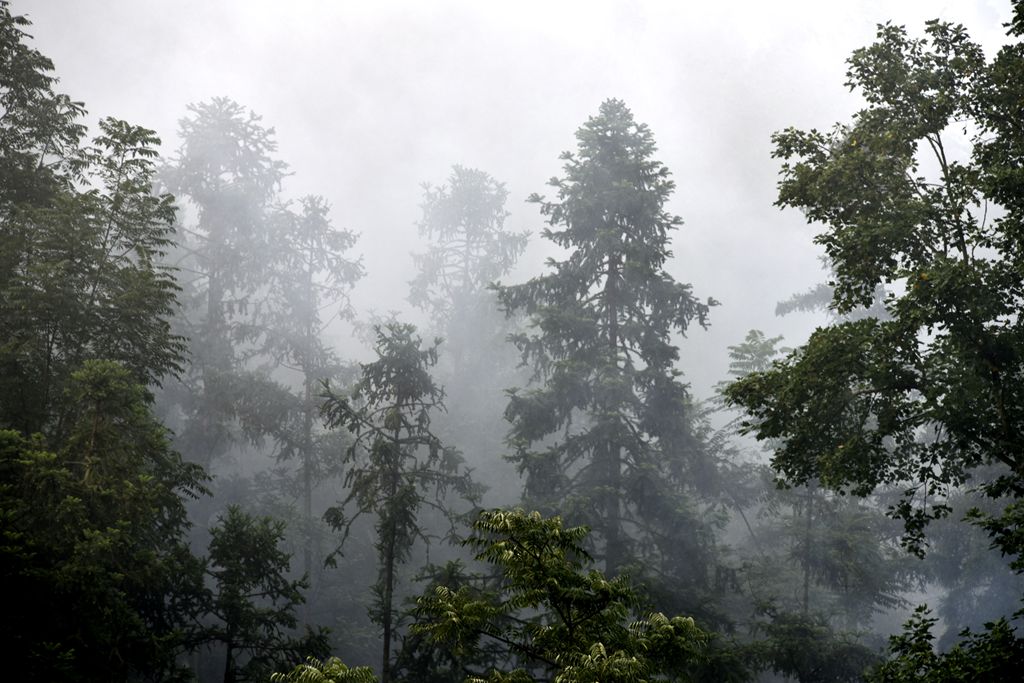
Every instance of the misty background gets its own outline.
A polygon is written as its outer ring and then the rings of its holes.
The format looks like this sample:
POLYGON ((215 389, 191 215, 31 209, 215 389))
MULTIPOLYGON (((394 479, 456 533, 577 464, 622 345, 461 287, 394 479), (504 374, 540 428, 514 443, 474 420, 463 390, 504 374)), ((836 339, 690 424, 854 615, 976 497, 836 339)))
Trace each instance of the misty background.
MULTIPOLYGON (((423 320, 405 301, 414 272, 411 252, 422 249, 416 227, 424 182, 443 184, 453 164, 485 170, 508 187, 508 230, 532 232, 530 244, 507 283, 540 273, 551 246, 538 238, 543 218, 524 200, 532 192, 546 193, 546 181, 561 171, 560 152, 575 147, 574 132, 606 97, 621 98, 652 131, 660 148, 656 156, 671 170, 678 187, 668 206, 686 222, 673 239, 674 257, 666 268, 677 281, 692 283, 697 297, 718 299, 708 332, 694 328, 681 346, 681 367, 699 399, 727 375, 727 346, 741 342, 747 330, 756 327, 794 347, 825 319, 822 314, 774 315, 775 303, 824 280, 811 227, 798 212, 774 209, 778 163, 770 157, 770 133, 791 126, 808 129, 847 119, 859 104, 842 86, 848 54, 873 40, 876 23, 889 19, 916 31, 932 17, 959 22, 990 52, 1002 44, 1010 7, 1000 2, 642 2, 378 2, 138 1, 22 0, 11 9, 29 16, 36 47, 54 60, 62 91, 88 105, 90 123, 108 114, 157 130, 165 157, 178 148, 177 126, 187 104, 225 95, 263 117, 263 125, 275 128, 279 158, 290 165, 283 196, 322 195, 330 202, 334 224, 361 234, 353 253, 362 254, 367 275, 352 291, 357 315, 395 310, 416 323, 423 320)), ((360 353, 348 330, 339 328, 331 340, 343 355, 360 353)))
MULTIPOLYGON (((578 621, 595 624, 598 645, 621 652, 656 652, 643 638, 663 618, 685 650, 664 656, 693 680, 758 680, 761 683, 869 678, 903 658, 889 638, 909 622, 922 651, 948 652, 965 628, 988 629, 978 651, 1024 660, 1024 644, 1005 618, 1024 590, 1012 534, 1022 526, 993 516, 1016 511, 1024 488, 1024 422, 1011 429, 1024 364, 1003 375, 1011 357, 1024 358, 1024 334, 1013 349, 1007 329, 1019 322, 1016 187, 1023 53, 1019 43, 988 65, 965 37, 966 57, 936 63, 914 42, 931 19, 962 23, 991 59, 1008 40, 1024 35, 1024 3, 0 1, 0 513, 13 619, 3 640, 24 656, 27 680, 107 680, 114 665, 158 680, 263 681, 309 655, 366 668, 357 680, 448 682, 527 661, 551 676, 588 641, 555 643, 546 656, 535 628, 568 624, 556 597, 598 596, 578 621), (812 240, 838 223, 821 205, 832 203, 859 213, 833 264, 870 262, 892 246, 873 228, 920 229, 919 247, 942 244, 936 263, 900 261, 897 269, 865 283, 863 308, 826 310, 822 251, 812 240), (978 263, 1010 264, 1003 283, 972 272, 933 318, 931 288, 953 291, 944 277, 950 235, 957 228, 965 269, 970 255, 960 219, 979 224, 978 263), (503 596, 522 575, 512 552, 475 552, 517 524, 542 540, 527 564, 562 558, 522 584, 527 593, 544 586, 550 607, 503 596), (944 121, 932 138, 908 125, 905 111, 881 127, 863 114, 864 98, 890 83, 910 94, 916 113, 944 121), (451 596, 486 595, 501 637, 466 654, 445 624, 471 624, 481 603, 457 603, 451 596), (771 156, 775 148, 792 162, 805 132, 839 175, 807 176, 771 156), (595 535, 551 552, 562 521, 595 535), (870 346, 875 329, 902 329, 904 347, 870 346), (927 555, 914 556, 922 515, 934 517, 927 555), (997 310, 960 337, 933 330, 997 310), (944 112, 951 99, 936 77, 967 89, 955 112, 944 112), (880 80, 853 94, 843 85, 853 52, 853 80, 880 80), (122 642, 162 645, 121 657, 122 642), (964 206, 951 168, 978 202, 964 206), (104 117, 153 129, 163 142, 151 151, 149 133, 104 117), (900 303, 924 301, 920 323, 900 303), (604 637, 601 629, 630 635, 626 647, 604 637), (904 393, 901 413, 878 401, 904 393), (584 574, 589 552, 605 571, 584 574), (832 466, 871 464, 850 476, 832 466), (803 210, 831 224, 808 225, 803 210)), ((934 41, 958 30, 930 24, 934 41)))

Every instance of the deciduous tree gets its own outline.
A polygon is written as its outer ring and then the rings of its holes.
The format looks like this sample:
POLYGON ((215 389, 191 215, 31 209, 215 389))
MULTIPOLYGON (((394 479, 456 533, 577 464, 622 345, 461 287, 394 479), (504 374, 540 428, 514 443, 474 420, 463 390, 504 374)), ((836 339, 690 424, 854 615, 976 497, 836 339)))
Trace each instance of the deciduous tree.
POLYGON ((623 576, 609 579, 589 566, 592 561, 582 545, 588 530, 584 527, 564 528, 559 518, 547 518, 520 510, 482 512, 473 524, 473 534, 464 542, 477 551, 477 559, 493 566, 498 575, 496 586, 437 586, 418 600, 418 622, 413 628, 464 657, 482 647, 482 641, 496 642, 506 653, 508 670, 468 671, 467 681, 523 683, 551 680, 575 683, 594 682, 636 682, 655 679, 684 680, 704 660, 707 637, 690 617, 668 617, 659 613, 637 616, 638 597, 623 576))
MULTIPOLYGON (((1022 45, 1013 41, 989 62, 962 26, 932 20, 924 38, 911 38, 902 26, 881 25, 874 45, 855 51, 849 61, 848 86, 862 93, 867 104, 851 121, 824 132, 789 129, 775 135, 776 156, 783 159, 778 205, 797 208, 823 228, 815 240, 824 247, 836 275, 832 309, 840 316, 869 303, 880 285, 887 287, 886 319, 840 320, 815 332, 806 345, 766 371, 753 373, 726 390, 731 400, 749 410, 748 429, 774 445, 773 465, 788 481, 799 484, 818 479, 825 487, 864 496, 883 486, 897 487, 903 494, 890 511, 905 524, 907 547, 922 554, 928 521, 948 514, 950 495, 970 484, 991 497, 999 512, 975 514, 999 550, 1014 557, 1015 568, 1022 569, 1021 496, 1024 491, 1024 396, 1019 379, 1024 371, 1020 237, 1024 220, 1021 186, 1022 45)), ((1017 38, 1024 30, 1020 2, 1009 30, 1017 38)))

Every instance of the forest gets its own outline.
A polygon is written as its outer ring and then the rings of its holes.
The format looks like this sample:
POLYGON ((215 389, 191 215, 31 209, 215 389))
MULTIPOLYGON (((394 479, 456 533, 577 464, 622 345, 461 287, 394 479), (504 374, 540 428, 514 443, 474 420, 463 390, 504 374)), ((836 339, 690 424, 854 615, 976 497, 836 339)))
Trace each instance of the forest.
POLYGON ((823 321, 802 344, 754 328, 728 346, 729 367, 708 396, 693 390, 683 343, 706 332, 727 302, 669 272, 686 230, 672 208, 677 178, 662 161, 656 134, 623 99, 607 97, 577 127, 569 150, 531 150, 557 160, 559 172, 528 195, 532 231, 510 224, 512 195, 499 173, 455 163, 417 189, 419 243, 388 246, 412 254, 413 270, 384 286, 401 292, 416 315, 363 308, 355 296, 371 275, 361 249, 374 235, 336 225, 336 207, 321 194, 293 195, 274 126, 246 105, 223 95, 182 105, 175 145, 164 146, 154 130, 107 115, 92 122, 86 105, 63 92, 58 65, 36 47, 32 19, 0 0, 0 581, 8 614, 0 626, 8 681, 551 683, 1015 681, 1024 662, 1024 46, 1024 1, 1011 2, 1001 49, 989 55, 961 24, 937 20, 913 27, 881 22, 870 42, 847 57, 845 84, 859 104, 849 119, 778 130, 769 141, 777 168, 775 206, 809 225, 825 262, 819 284, 777 302, 776 316, 816 311, 823 321), (521 270, 538 241, 550 256, 521 270))

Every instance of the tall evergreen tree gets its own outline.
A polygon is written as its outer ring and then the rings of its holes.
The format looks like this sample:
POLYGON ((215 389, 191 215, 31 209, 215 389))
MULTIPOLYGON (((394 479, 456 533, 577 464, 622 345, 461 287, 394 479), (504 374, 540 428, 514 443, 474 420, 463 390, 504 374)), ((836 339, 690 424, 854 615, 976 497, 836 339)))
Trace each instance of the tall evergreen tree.
POLYGON ((499 299, 508 313, 525 312, 530 318, 532 331, 512 337, 524 360, 536 368, 536 387, 512 392, 506 415, 512 425, 509 439, 515 450, 513 457, 527 478, 526 495, 529 504, 547 511, 560 510, 575 522, 586 522, 599 534, 606 571, 613 576, 630 557, 629 534, 636 525, 655 543, 668 539, 654 524, 679 522, 655 517, 680 506, 660 506, 666 481, 680 482, 699 467, 687 420, 687 390, 674 366, 680 356, 670 337, 686 331, 694 320, 704 327, 712 301, 700 302, 688 286, 677 282, 663 269, 669 256, 669 236, 682 222, 664 207, 675 187, 666 167, 652 158, 656 146, 648 126, 637 123, 622 101, 608 99, 577 133, 578 151, 563 153, 565 176, 551 181, 558 194, 555 202, 532 196, 549 222, 543 236, 569 253, 564 260, 549 260, 551 272, 519 285, 498 288, 499 299))
POLYGON ((350 492, 341 504, 327 512, 331 524, 347 533, 355 516, 365 513, 375 513, 380 576, 375 591, 378 598, 374 616, 383 630, 381 681, 391 681, 391 647, 395 634, 395 598, 399 566, 407 559, 416 540, 429 540, 419 516, 426 504, 450 514, 444 498, 450 490, 473 502, 479 494, 463 467, 460 453, 443 445, 430 429, 432 414, 443 408, 443 390, 434 383, 429 370, 437 361, 437 345, 423 349, 412 325, 391 324, 377 330, 376 361, 363 365, 361 376, 350 397, 337 396, 328 389, 324 410, 329 425, 345 428, 356 437, 345 458, 349 465, 345 480, 350 492), (356 514, 346 516, 345 507, 354 503, 356 514))
POLYGON ((227 98, 215 98, 210 101, 189 106, 190 116, 180 120, 181 147, 161 173, 164 185, 175 194, 182 207, 178 227, 178 248, 170 259, 181 272, 183 311, 177 323, 181 333, 191 340, 191 361, 180 385, 168 387, 167 401, 176 404, 184 420, 176 426, 176 445, 187 456, 207 466, 238 443, 237 419, 246 411, 246 436, 260 438, 280 411, 276 401, 243 401, 261 393, 275 395, 283 393, 259 375, 246 374, 245 360, 253 353, 261 327, 255 320, 263 313, 265 285, 269 278, 271 217, 286 165, 274 157, 276 146, 273 129, 262 125, 260 117, 227 98))
POLYGON ((224 649, 223 683, 265 680, 267 675, 285 664, 326 653, 326 635, 324 631, 307 630, 303 637, 292 634, 297 625, 295 609, 304 602, 303 590, 309 587, 305 579, 294 581, 288 579, 292 557, 278 547, 284 537, 284 523, 265 517, 255 517, 234 506, 230 506, 211 532, 208 574, 212 577, 214 585, 209 597, 208 613, 214 620, 204 628, 202 636, 205 641, 221 643, 224 649))
POLYGON ((516 352, 505 340, 518 321, 503 317, 490 284, 511 271, 526 246, 527 233, 510 231, 505 224, 509 214, 505 207, 508 196, 506 186, 480 170, 454 166, 444 186, 425 186, 419 232, 429 242, 426 251, 413 256, 419 272, 410 283, 409 301, 429 314, 431 330, 445 339, 436 372, 445 385, 448 413, 436 422, 441 433, 468 454, 492 492, 505 504, 516 501, 517 478, 510 464, 500 461, 504 424, 501 414, 505 388, 519 381, 516 352))
POLYGON ((420 233, 430 241, 428 249, 414 258, 420 273, 410 283, 410 302, 428 312, 455 359, 456 371, 465 371, 466 355, 476 356, 477 363, 470 363, 470 373, 485 353, 472 353, 477 346, 481 323, 490 323, 488 314, 494 307, 489 285, 510 271, 526 246, 527 233, 513 233, 503 226, 509 214, 505 208, 508 192, 504 185, 482 171, 455 165, 446 184, 438 187, 425 186, 421 220, 418 225, 420 233))
POLYGON ((352 287, 363 274, 361 262, 346 255, 358 238, 352 231, 335 228, 331 223, 328 204, 322 197, 307 196, 300 199, 298 212, 286 205, 275 211, 270 225, 266 291, 262 316, 254 323, 260 327, 251 336, 260 338, 259 352, 272 369, 287 369, 297 378, 298 390, 291 393, 286 417, 281 425, 265 424, 264 428, 276 442, 278 460, 298 460, 304 525, 303 570, 312 577, 314 573, 314 535, 313 492, 316 484, 330 467, 332 454, 342 447, 330 434, 317 429, 320 406, 319 389, 323 382, 338 379, 349 369, 323 340, 327 327, 339 319, 350 320, 353 314, 348 298, 352 287))

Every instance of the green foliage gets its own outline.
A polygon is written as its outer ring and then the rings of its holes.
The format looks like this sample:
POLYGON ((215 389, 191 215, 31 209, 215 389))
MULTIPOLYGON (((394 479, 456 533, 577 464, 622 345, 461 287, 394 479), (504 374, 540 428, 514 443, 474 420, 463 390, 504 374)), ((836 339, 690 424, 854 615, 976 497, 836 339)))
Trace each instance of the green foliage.
MULTIPOLYGON (((1020 197, 1020 129, 1021 107, 1021 44, 1006 45, 991 62, 961 27, 932 20, 923 39, 910 38, 903 27, 879 25, 877 41, 849 58, 848 86, 862 93, 867 104, 849 123, 824 132, 789 129, 775 135, 776 156, 783 159, 778 205, 799 208, 810 221, 824 226, 815 240, 824 247, 834 274, 832 308, 837 322, 816 331, 805 346, 725 389, 730 400, 750 412, 744 426, 773 446, 773 466, 792 484, 815 484, 864 497, 879 489, 894 489, 899 496, 888 511, 904 524, 903 544, 923 555, 929 522, 948 515, 969 485, 990 500, 967 516, 988 531, 994 547, 1019 559, 1021 531, 1018 502, 1024 487, 1021 374, 1024 369, 1020 244, 1024 210, 1020 197), (877 302, 878 292, 887 292, 880 315, 858 319, 851 313, 877 302)), ((893 643, 892 660, 879 669, 879 680, 956 680, 1011 677, 1006 663, 1020 660, 1019 646, 1005 622, 998 622, 943 656, 931 647, 932 620, 921 611, 893 643)), ((957 556, 952 571, 962 572, 964 557, 957 556)))
POLYGON ((688 680, 691 669, 702 660, 707 636, 688 618, 651 614, 636 618, 638 599, 623 576, 609 580, 598 571, 587 568, 591 561, 583 546, 588 530, 583 527, 564 528, 559 518, 545 518, 535 512, 493 510, 480 513, 465 544, 477 550, 477 559, 492 565, 498 574, 493 586, 462 585, 455 589, 440 584, 418 599, 416 633, 426 634, 439 647, 448 648, 456 657, 467 658, 491 642, 500 644, 508 664, 469 676, 466 680, 510 683, 549 680, 569 682, 600 681, 640 681, 652 679, 688 680))
MULTIPOLYGON (((860 680, 864 668, 877 660, 875 644, 859 630, 871 626, 877 614, 905 605, 901 594, 913 585, 915 561, 898 549, 896 524, 884 517, 876 502, 837 495, 812 482, 795 488, 778 481, 768 467, 754 466, 731 474, 730 479, 746 474, 747 482, 735 499, 736 507, 750 534, 750 544, 741 543, 734 549, 741 562, 738 574, 754 618, 747 623, 747 642, 733 646, 731 654, 741 658, 750 669, 775 672, 801 681, 860 680)), ((730 347, 730 374, 736 379, 768 370, 785 350, 776 349, 782 337, 769 338, 753 329, 742 344, 730 347)))
POLYGON ((974 680, 1007 681, 1020 678, 1020 662, 1024 660, 1024 641, 1017 637, 1014 629, 1003 619, 985 625, 985 633, 973 633, 967 630, 960 634, 963 640, 947 652, 939 653, 934 650, 932 629, 936 621, 926 606, 919 606, 905 626, 903 633, 892 637, 890 644, 891 658, 867 676, 867 680, 882 683, 949 683, 974 680))
POLYGON ((0 420, 0 425, 28 433, 44 430, 59 439, 69 417, 59 411, 70 376, 87 359, 104 358, 119 361, 141 383, 149 385, 180 369, 184 350, 183 338, 172 334, 168 323, 175 306, 176 285, 171 274, 156 263, 169 247, 174 211, 170 195, 153 195, 155 146, 160 142, 151 131, 109 118, 100 121, 100 133, 89 147, 81 146, 83 107, 52 91, 55 82, 50 61, 24 44, 26 19, 11 16, 7 3, 0 4, 1 96, 4 114, 0 126, 0 244, 0 420))
POLYGON ((743 377, 753 372, 760 372, 768 369, 773 359, 780 353, 786 353, 788 349, 777 347, 784 337, 778 336, 769 338, 760 330, 752 329, 747 334, 743 343, 728 347, 730 361, 728 373, 735 378, 743 377))
POLYGON ((209 572, 214 584, 207 613, 217 621, 203 629, 203 641, 222 643, 225 647, 225 681, 246 681, 263 680, 268 672, 304 656, 323 655, 327 649, 325 632, 308 631, 301 639, 290 634, 298 626, 294 610, 305 601, 301 590, 308 588, 307 580, 289 581, 290 555, 278 548, 284 537, 284 523, 266 517, 256 518, 231 505, 213 529, 209 549, 209 572))
POLYGON ((271 676, 271 681, 275 683, 376 683, 378 679, 369 667, 362 667, 350 668, 337 658, 331 658, 324 662, 311 658, 306 663, 298 665, 291 671, 285 674, 276 673, 271 676))
POLYGON ((176 657, 191 643, 191 625, 202 610, 202 563, 189 552, 185 536, 188 526, 183 498, 201 493, 204 476, 197 467, 185 464, 168 446, 165 431, 149 414, 146 391, 125 368, 108 361, 90 361, 70 378, 67 401, 71 405, 67 441, 57 450, 48 449, 41 436, 27 437, 12 431, 1 431, 0 518, 4 519, 0 559, 6 606, 19 618, 6 620, 0 636, 14 654, 8 674, 23 681, 126 679, 132 677, 175 678, 179 673, 176 657))
MULTIPOLYGON (((790 481, 801 483, 817 477, 827 486, 863 495, 882 485, 899 485, 906 494, 891 510, 906 523, 908 547, 921 552, 926 522, 949 512, 944 499, 983 465, 998 462, 1005 474, 982 484, 991 496, 1017 495, 1024 472, 1019 441, 1021 351, 1019 262, 1016 245, 1024 211, 1004 186, 1014 177, 1006 150, 1020 135, 1003 124, 1013 114, 1010 94, 1020 84, 997 78, 1011 64, 1021 64, 1020 45, 1007 46, 991 65, 961 27, 929 21, 926 39, 910 39, 903 28, 881 25, 877 42, 850 57, 849 86, 860 90, 869 104, 848 124, 826 133, 789 130, 775 135, 776 155, 784 159, 778 204, 800 208, 810 220, 826 225, 816 240, 824 246, 837 275, 833 308, 839 315, 870 302, 877 285, 900 285, 884 304, 890 318, 844 321, 816 331, 806 346, 770 370, 748 376, 726 391, 731 399, 752 413, 747 426, 761 438, 778 439, 774 464, 790 481), (958 159, 948 141, 957 126, 975 130, 971 157, 958 159), (1006 213, 990 219, 1000 204, 1006 213)), ((1015 536, 1017 523, 1007 518, 1001 527, 1015 536)), ((1010 539, 996 535, 997 542, 1011 550, 1010 539)))
POLYGON ((682 221, 664 209, 674 186, 667 168, 651 158, 656 148, 648 126, 638 124, 622 101, 608 99, 577 133, 578 151, 563 153, 565 177, 551 179, 559 197, 555 202, 532 196, 550 225, 542 235, 569 254, 563 261, 549 261, 550 272, 520 285, 497 288, 499 299, 508 313, 521 312, 529 316, 532 331, 510 338, 536 372, 537 385, 526 391, 511 390, 506 416, 512 425, 509 437, 519 469, 527 476, 526 500, 545 511, 557 511, 592 525, 601 541, 607 570, 615 574, 628 560, 632 549, 623 527, 638 524, 646 541, 664 551, 681 540, 669 532, 693 521, 672 514, 686 507, 673 498, 672 489, 694 484, 701 466, 698 446, 689 429, 690 410, 686 389, 673 365, 680 358, 671 335, 685 332, 693 320, 704 326, 711 302, 699 302, 687 285, 677 283, 665 271, 670 234, 682 221))
POLYGON ((84 113, 84 106, 53 90, 58 79, 53 75, 54 66, 51 60, 28 45, 29 35, 23 30, 32 24, 25 16, 12 15, 8 0, 3 0, 0 5, 0 109, 4 112, 0 135, 0 206, 5 213, 18 204, 45 205, 66 188, 69 178, 73 177, 79 164, 77 152, 86 127, 78 121, 84 113))
POLYGON ((753 654, 763 661, 765 668, 805 683, 849 681, 861 681, 864 670, 877 662, 878 657, 874 651, 847 634, 836 633, 824 618, 818 616, 780 612, 771 614, 771 619, 764 626, 762 638, 752 649, 753 654))

